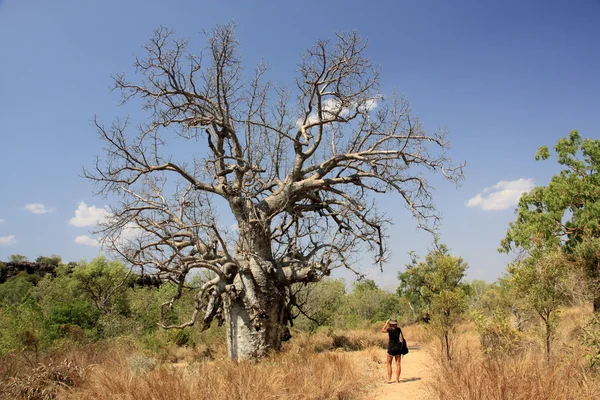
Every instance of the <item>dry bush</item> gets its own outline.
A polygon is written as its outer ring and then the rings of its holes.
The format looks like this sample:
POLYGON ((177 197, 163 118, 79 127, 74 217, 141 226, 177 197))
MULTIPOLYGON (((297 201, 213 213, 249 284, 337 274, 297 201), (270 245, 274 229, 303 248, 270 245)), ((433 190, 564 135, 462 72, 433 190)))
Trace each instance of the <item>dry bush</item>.
POLYGON ((293 331, 291 340, 283 344, 283 348, 285 353, 294 355, 309 352, 317 353, 333 349, 333 344, 331 336, 333 331, 325 331, 323 330, 316 333, 308 333, 300 331, 293 331))
POLYGON ((550 368, 546 367, 543 355, 536 353, 529 353, 525 356, 516 358, 496 358, 484 357, 467 352, 459 352, 455 357, 452 368, 439 367, 432 385, 437 398, 446 400, 459 399, 463 400, 478 399, 492 400, 499 399, 523 400, 540 399, 595 399, 600 398, 600 383, 597 376, 592 376, 582 362, 580 357, 574 356, 553 364, 550 368))
POLYGON ((479 335, 481 348, 483 353, 491 357, 495 357, 516 356, 525 352, 531 347, 530 340, 526 338, 525 334, 514 327, 510 320, 510 316, 503 313, 495 313, 488 317, 481 313, 474 311, 471 315, 474 321, 476 331, 479 335))
POLYGON ((348 351, 358 351, 373 347, 385 348, 387 345, 387 336, 378 331, 372 329, 366 330, 342 330, 324 329, 312 334, 299 331, 294 331, 293 338, 283 346, 286 352, 295 354, 308 351, 317 352, 341 350, 348 351))
POLYGON ((381 333, 381 331, 367 330, 353 330, 351 331, 344 331, 340 333, 332 335, 333 343, 333 348, 342 348, 347 351, 352 351, 363 350, 371 347, 386 348, 388 339, 386 334, 381 333))
MULTIPOLYGON (((226 360, 224 346, 212 349, 206 344, 193 347, 164 346, 158 354, 144 351, 133 341, 124 338, 88 346, 66 345, 54 351, 51 356, 55 359, 67 358, 75 361, 68 364, 77 374, 51 368, 51 363, 37 369, 27 369, 20 365, 18 376, 11 375, 10 385, 4 384, 4 398, 52 399, 58 391, 58 399, 196 399, 201 398, 226 399, 343 399, 356 398, 373 377, 349 356, 333 347, 335 341, 344 340, 348 348, 365 348, 372 345, 386 335, 357 331, 345 332, 348 337, 326 331, 314 335, 297 334, 292 341, 287 343, 282 354, 276 354, 258 363, 241 362, 237 363, 226 360)), ((6 373, 18 370, 8 365, 6 373)))
POLYGON ((62 389, 75 386, 83 377, 83 369, 71 360, 64 360, 62 363, 55 365, 51 363, 47 364, 41 364, 36 367, 23 372, 19 376, 11 378, 0 386, 0 398, 13 399, 23 398, 30 400, 48 400, 56 398, 57 393, 62 389))
MULTIPOLYGON (((430 343, 434 338, 433 334, 427 328, 423 323, 419 323, 417 324, 412 324, 407 326, 401 327, 402 330, 409 347, 415 345, 424 345, 430 343)), ((388 337, 385 337, 386 342, 388 337)))
POLYGON ((105 360, 109 347, 106 343, 86 346, 77 345, 70 341, 61 341, 56 348, 40 357, 38 364, 22 354, 10 354, 0 359, 0 399, 50 399, 54 397, 61 387, 70 387, 78 384, 85 377, 85 366, 101 363, 105 360), (53 360, 65 360, 58 364, 53 360))
POLYGON ((511 355, 510 351, 503 352, 502 356, 495 353, 484 355, 479 347, 472 342, 473 332, 467 330, 460 338, 451 368, 445 366, 440 362, 436 367, 432 388, 438 399, 450 400, 455 399, 467 400, 474 399, 492 400, 499 399, 523 400, 542 399, 600 399, 600 376, 589 368, 585 358, 585 349, 580 346, 577 337, 585 316, 592 312, 587 306, 562 310, 562 318, 553 342, 553 351, 551 367, 546 366, 542 342, 536 330, 531 330, 519 344, 519 353, 511 355))
POLYGON ((23 361, 18 357, 10 353, 0 358, 0 382, 3 382, 7 380, 11 377, 16 376, 18 372, 23 366, 23 361))
POLYGON ((154 370, 157 364, 157 359, 141 355, 135 355, 127 358, 128 369, 132 374, 136 375, 148 372, 154 370))
POLYGON ((214 346, 202 343, 193 347, 183 347, 175 345, 164 346, 161 350, 157 352, 154 356, 158 361, 165 363, 191 363, 211 360, 216 359, 227 359, 227 348, 225 344, 218 346, 214 346))
POLYGON ((381 364, 385 362, 386 358, 386 353, 381 351, 383 350, 379 347, 370 347, 363 350, 362 354, 364 357, 364 361, 368 363, 381 364))
POLYGON ((208 398, 216 400, 225 399, 263 400, 270 399, 347 399, 356 398, 369 379, 365 374, 360 372, 354 363, 344 353, 323 353, 317 354, 308 352, 293 354, 287 353, 275 355, 258 363, 244 362, 235 362, 223 360, 191 364, 181 368, 166 365, 158 366, 153 370, 140 374, 133 374, 123 357, 117 357, 110 363, 94 368, 80 387, 63 393, 60 398, 65 399, 112 399, 116 398, 125 400, 200 399, 208 398))
POLYGON ((579 339, 586 321, 588 321, 593 315, 593 308, 591 304, 586 304, 573 307, 567 307, 560 310, 560 323, 555 333, 556 340, 565 343, 567 342, 574 343, 579 339))

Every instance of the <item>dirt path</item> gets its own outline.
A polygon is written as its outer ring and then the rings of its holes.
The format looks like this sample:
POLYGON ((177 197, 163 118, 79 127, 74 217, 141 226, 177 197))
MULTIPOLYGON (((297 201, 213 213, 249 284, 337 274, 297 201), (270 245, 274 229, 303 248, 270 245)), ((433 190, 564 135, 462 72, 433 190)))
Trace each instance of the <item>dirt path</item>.
POLYGON ((432 377, 432 372, 430 362, 430 356, 427 351, 419 346, 409 347, 409 354, 402 359, 402 371, 399 384, 394 383, 390 384, 385 383, 387 373, 385 363, 378 364, 377 368, 374 372, 381 377, 381 383, 378 383, 373 390, 367 397, 370 399, 379 400, 405 399, 409 400, 432 399, 432 395, 428 392, 427 383, 432 377))

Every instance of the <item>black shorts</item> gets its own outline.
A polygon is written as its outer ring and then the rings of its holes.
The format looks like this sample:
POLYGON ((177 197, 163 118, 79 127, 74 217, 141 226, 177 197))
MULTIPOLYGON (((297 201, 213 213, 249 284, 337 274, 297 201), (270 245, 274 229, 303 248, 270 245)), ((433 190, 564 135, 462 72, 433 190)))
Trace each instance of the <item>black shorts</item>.
POLYGON ((388 348, 387 354, 390 356, 401 356, 401 348, 399 347, 395 348, 388 348))

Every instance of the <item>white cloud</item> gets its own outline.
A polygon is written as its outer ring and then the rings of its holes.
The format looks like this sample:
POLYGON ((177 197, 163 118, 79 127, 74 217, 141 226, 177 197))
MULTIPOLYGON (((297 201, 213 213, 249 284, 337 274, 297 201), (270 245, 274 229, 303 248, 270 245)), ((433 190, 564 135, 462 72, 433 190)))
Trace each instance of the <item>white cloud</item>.
POLYGON ((99 241, 87 235, 81 235, 76 237, 75 237, 74 241, 76 244, 95 247, 99 247, 100 245, 99 241))
POLYGON ((0 224, 2 224, 6 221, 4 219, 0 218, 0 224))
MULTIPOLYGON (((328 98, 323 103, 324 118, 329 118, 333 117, 339 113, 340 117, 345 117, 349 115, 351 111, 350 107, 344 107, 338 98, 328 98)), ((378 98, 372 98, 367 100, 358 108, 362 112, 369 112, 378 106, 379 102, 378 98)), ((317 122, 318 118, 315 111, 308 116, 307 124, 311 124, 317 122)), ((301 127, 305 119, 301 118, 296 121, 297 127, 301 127)), ((355 109, 358 104, 354 103, 351 109, 355 109)))
POLYGON ((100 208, 93 206, 88 206, 85 202, 81 201, 78 207, 75 211, 75 216, 69 220, 69 224, 79 227, 92 226, 97 224, 105 219, 108 215, 108 210, 104 208, 100 208))
POLYGON ((379 103, 379 100, 376 98, 372 98, 374 99, 367 99, 362 109, 360 110, 370 111, 377 107, 379 103))
POLYGON ((487 211, 494 210, 504 210, 516 206, 522 194, 533 189, 535 185, 532 178, 523 178, 511 181, 501 181, 491 187, 486 188, 480 193, 468 200, 466 204, 467 207, 479 207, 483 210, 487 211))
POLYGON ((0 246, 8 246, 16 244, 16 239, 14 235, 10 235, 8 236, 0 236, 0 246))
POLYGON ((34 214, 43 214, 55 211, 56 209, 51 207, 47 207, 43 204, 39 203, 27 203, 24 208, 34 214))

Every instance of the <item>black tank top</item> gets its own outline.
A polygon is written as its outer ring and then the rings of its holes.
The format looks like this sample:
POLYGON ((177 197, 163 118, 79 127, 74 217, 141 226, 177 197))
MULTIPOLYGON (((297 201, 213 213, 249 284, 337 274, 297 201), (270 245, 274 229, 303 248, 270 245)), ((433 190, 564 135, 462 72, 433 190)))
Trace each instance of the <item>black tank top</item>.
POLYGON ((388 350, 390 352, 395 352, 399 350, 401 346, 400 343, 401 329, 398 327, 394 328, 389 328, 387 329, 389 337, 388 350))

